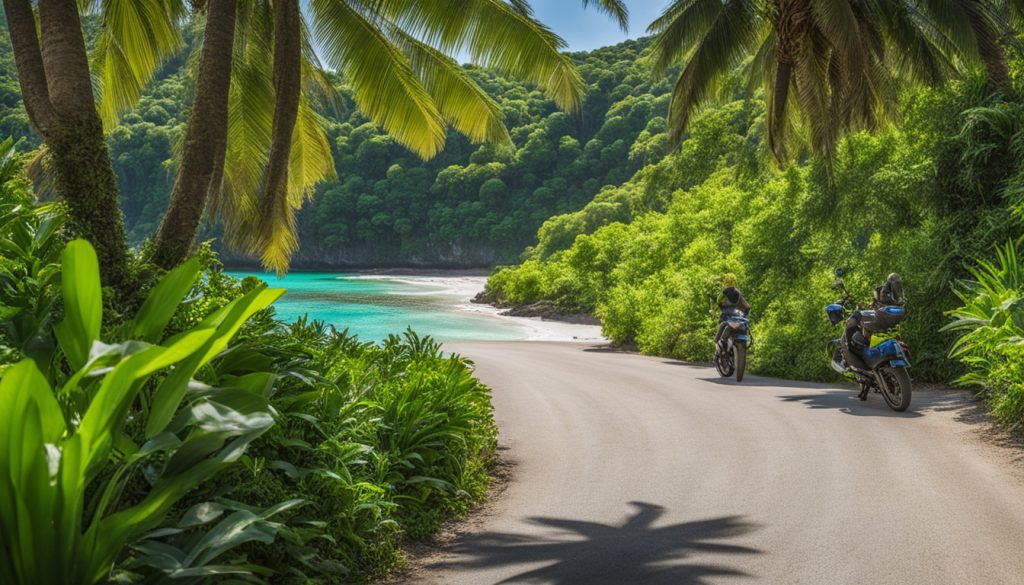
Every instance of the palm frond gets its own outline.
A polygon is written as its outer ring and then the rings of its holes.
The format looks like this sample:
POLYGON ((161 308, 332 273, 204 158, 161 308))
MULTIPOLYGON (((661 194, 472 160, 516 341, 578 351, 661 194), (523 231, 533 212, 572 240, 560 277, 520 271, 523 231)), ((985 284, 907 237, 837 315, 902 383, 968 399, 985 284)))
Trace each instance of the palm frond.
POLYGON ((978 47, 973 29, 965 9, 965 3, 960 0, 914 0, 908 3, 924 14, 932 24, 946 36, 962 57, 977 60, 978 47))
POLYGON ((334 177, 334 164, 328 139, 323 130, 324 122, 304 97, 301 98, 293 136, 289 163, 287 197, 275 200, 260 219, 260 231, 254 252, 259 253, 263 267, 280 275, 287 271, 292 256, 299 248, 296 213, 312 195, 317 184, 326 179, 334 177))
POLYGON ((952 41, 928 18, 913 4, 905 2, 881 3, 882 10, 880 15, 883 26, 883 32, 895 49, 887 52, 886 59, 889 67, 900 77, 914 82, 935 85, 947 80, 956 75, 956 69, 952 59, 956 54, 956 48, 952 41))
MULTIPOLYGON (((730 0, 720 4, 720 9, 694 49, 687 63, 676 82, 669 105, 670 141, 674 148, 680 143, 692 114, 714 96, 716 86, 727 72, 739 65, 743 57, 752 50, 756 43, 763 38, 759 28, 760 21, 752 3, 745 0, 730 0)), ((679 19, 685 17, 685 11, 678 14, 679 19)))
POLYGON ((448 56, 408 35, 393 25, 387 32, 395 43, 408 57, 413 69, 436 104, 446 122, 474 142, 487 142, 498 145, 511 145, 511 139, 504 124, 504 116, 498 104, 480 88, 456 62, 448 56))
POLYGON ((652 52, 654 56, 653 69, 655 76, 663 75, 670 65, 687 57, 705 35, 723 10, 722 0, 676 0, 648 28, 648 33, 655 35, 652 45, 652 52))
POLYGON ((239 33, 235 42, 229 112, 228 144, 222 189, 210 199, 211 214, 223 221, 225 243, 233 249, 259 256, 265 268, 281 273, 286 272, 291 258, 298 246, 295 214, 312 194, 316 184, 334 175, 334 163, 325 130, 326 122, 313 110, 309 96, 322 94, 327 81, 317 62, 311 62, 305 49, 302 55, 302 88, 288 155, 287 185, 280 194, 260 199, 265 182, 272 140, 275 99, 273 79, 273 12, 269 2, 257 0, 245 4, 239 12, 239 33))
MULTIPOLYGON (((843 82, 840 78, 847 74, 829 52, 829 41, 825 35, 816 31, 804 45, 802 53, 797 60, 793 70, 792 87, 796 90, 794 94, 808 127, 811 147, 817 152, 822 155, 830 166, 835 154, 837 127, 841 122, 837 118, 843 97, 833 95, 830 89, 843 82)), ((780 163, 786 161, 784 143, 784 138, 778 137, 772 140, 770 136, 769 142, 777 145, 774 150, 780 163)), ((770 134, 779 122, 777 121, 769 126, 770 134)))
POLYGON ((467 54, 472 63, 497 70, 543 88, 548 96, 563 110, 572 111, 581 105, 585 84, 570 57, 562 52, 566 45, 563 39, 528 14, 503 0, 435 0, 428 2, 413 0, 375 0, 373 7, 381 17, 388 19, 412 36, 450 56, 467 54))
POLYGON ((628 32, 629 13, 628 8, 623 0, 583 0, 583 4, 584 8, 588 8, 592 4, 596 4, 598 9, 607 14, 616 20, 623 32, 628 32))
POLYGON ((413 70, 409 60, 362 11, 356 10, 346 1, 312 0, 309 5, 314 17, 314 30, 328 63, 339 70, 352 90, 356 102, 361 111, 401 143, 425 159, 430 159, 443 148, 445 141, 445 128, 442 115, 413 70))
POLYGON ((212 191, 209 203, 211 217, 219 218, 224 224, 225 242, 232 249, 245 250, 250 248, 259 218, 258 197, 268 159, 273 121, 274 101, 272 78, 272 12, 267 2, 258 1, 241 4, 238 8, 235 40, 233 49, 232 78, 229 101, 228 137, 223 180, 221 189, 212 191))
POLYGON ((100 91, 98 108, 105 127, 109 129, 116 125, 119 115, 137 103, 144 88, 163 62, 182 48, 181 24, 186 12, 183 0, 97 0, 89 2, 80 1, 80 8, 100 12, 101 24, 92 60, 96 83, 100 91))
POLYGON ((813 0, 812 5, 814 14, 815 32, 823 37, 815 44, 817 49, 824 50, 829 57, 829 66, 834 72, 833 79, 841 80, 843 87, 841 93, 852 95, 865 92, 867 80, 865 74, 869 62, 872 45, 869 41, 873 23, 863 26, 864 14, 855 10, 853 5, 847 0, 813 0))

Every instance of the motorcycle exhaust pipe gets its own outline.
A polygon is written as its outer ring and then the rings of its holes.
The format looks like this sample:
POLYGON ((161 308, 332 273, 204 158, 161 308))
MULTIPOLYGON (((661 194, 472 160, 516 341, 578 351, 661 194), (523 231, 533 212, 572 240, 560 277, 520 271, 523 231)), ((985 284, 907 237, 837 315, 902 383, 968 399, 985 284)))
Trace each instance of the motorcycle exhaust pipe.
POLYGON ((844 374, 848 371, 844 366, 832 359, 830 362, 831 367, 839 374, 844 374))

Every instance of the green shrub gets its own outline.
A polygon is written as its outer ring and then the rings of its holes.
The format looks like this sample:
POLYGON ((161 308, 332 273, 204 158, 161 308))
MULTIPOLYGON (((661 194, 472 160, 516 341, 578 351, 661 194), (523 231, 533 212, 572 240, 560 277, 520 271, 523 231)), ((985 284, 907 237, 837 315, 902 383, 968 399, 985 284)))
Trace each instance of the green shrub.
POLYGON ((254 444, 239 466, 192 497, 199 502, 220 494, 256 507, 268 507, 287 498, 300 498, 306 505, 281 518, 280 541, 269 547, 250 546, 245 555, 249 562, 282 569, 281 583, 336 582, 339 577, 356 582, 385 572, 402 562, 398 545, 403 537, 419 538, 434 533, 444 520, 462 514, 485 496, 497 437, 487 389, 473 378, 469 364, 462 358, 444 355, 436 341, 410 333, 391 337, 380 345, 365 343, 316 321, 303 320, 243 338, 232 352, 213 361, 204 382, 222 384, 257 364, 278 372, 271 403, 277 415, 277 424, 254 444))
MULTIPOLYGON (((286 325, 274 320, 267 286, 257 279, 236 280, 222 273, 216 255, 203 245, 194 260, 158 279, 155 269, 139 263, 140 292, 133 311, 99 288, 85 242, 73 242, 60 263, 59 207, 35 206, 23 183, 0 199, 11 220, 0 225, 0 241, 5 251, 0 265, 1 365, 28 358, 2 371, 1 432, 0 468, 10 468, 12 446, 23 444, 39 463, 46 460, 41 444, 9 442, 26 424, 61 434, 41 437, 59 452, 78 443, 79 425, 102 411, 112 414, 94 449, 95 465, 77 476, 67 470, 65 483, 77 489, 60 496, 81 499, 81 538, 47 533, 25 545, 20 539, 5 539, 3 551, 1 582, 95 582, 113 576, 122 582, 199 582, 216 573, 250 582, 301 583, 361 582, 383 574, 401 563, 400 540, 428 536, 450 517, 461 515, 485 496, 497 439, 488 390, 473 377, 469 361, 444 354, 437 343, 409 332, 377 346, 307 319, 286 325), (168 358, 126 386, 121 373, 150 354, 168 358), (81 562, 43 565, 37 561, 57 546, 81 562), (101 387, 115 377, 122 401, 112 410, 101 387), (41 418, 26 415, 29 403, 43 405, 41 418), (264 426, 246 431, 238 425, 250 419, 264 426), (56 401, 62 427, 49 420, 56 401), (181 469, 186 456, 197 465, 181 469), (192 352, 185 343, 206 344, 192 352), (14 562, 12 554, 36 560, 14 562), (56 576, 30 571, 62 571, 56 576)), ((39 485, 38 467, 0 487, 3 534, 17 534, 29 524, 9 511, 39 485)), ((31 520, 67 512, 46 507, 60 498, 30 501, 31 520)))
POLYGON ((1006 424, 1017 427, 1024 423, 1024 265, 1014 244, 1008 242, 997 254, 996 262, 981 261, 971 271, 973 279, 963 281, 957 293, 963 305, 949 312, 953 320, 945 329, 960 333, 950 355, 967 365, 968 373, 960 378, 960 383, 977 386, 992 404, 995 416, 1006 424))
MULTIPOLYGON (((1020 234, 1020 222, 1011 212, 1024 199, 1019 158, 1024 115, 1022 104, 990 97, 973 77, 951 87, 907 93, 901 106, 906 118, 903 127, 849 136, 836 154, 831 178, 816 158, 780 171, 761 164, 755 155, 759 110, 745 99, 705 110, 679 151, 640 171, 619 190, 629 193, 629 222, 587 226, 590 205, 558 225, 580 227, 568 249, 557 249, 552 224, 538 235, 539 246, 520 267, 505 267, 488 280, 488 295, 512 303, 542 300, 591 312, 601 320, 604 334, 617 343, 634 343, 642 352, 703 361, 711 357, 716 316, 709 312, 709 298, 717 294, 721 274, 734 272, 753 307, 753 346, 749 366, 756 373, 823 381, 835 377, 822 353, 828 340, 838 335, 821 310, 838 296, 830 287, 834 268, 843 267, 856 300, 867 304, 873 289, 892 271, 903 275, 910 314, 901 331, 910 346, 916 380, 950 380, 962 373, 962 366, 946 357, 955 335, 942 331, 946 312, 958 304, 951 284, 967 275, 965 267, 1000 242, 1020 234)), ((594 201, 607 200, 616 189, 609 188, 594 201)), ((569 232, 561 230, 558 241, 569 241, 569 232)))
MULTIPOLYGON (((226 346, 245 320, 254 312, 268 305, 284 291, 260 288, 226 306, 190 330, 161 341, 166 324, 199 273, 194 260, 165 275, 135 318, 125 326, 132 340, 109 345, 99 341, 102 318, 102 299, 96 255, 89 243, 79 240, 69 243, 62 255, 63 320, 54 328, 59 347, 72 372, 55 390, 35 361, 26 358, 5 371, 0 384, 0 470, 0 521, 6 536, 0 546, 0 581, 14 583, 98 583, 106 580, 133 543, 160 525, 177 500, 239 459, 246 445, 274 424, 264 395, 256 387, 208 387, 187 394, 191 377, 226 346), (127 486, 143 473, 149 485, 124 498, 127 486), (132 407, 140 400, 148 406, 143 414, 132 407)), ((168 575, 188 568, 191 576, 203 576, 208 569, 191 563, 167 570, 168 575)))

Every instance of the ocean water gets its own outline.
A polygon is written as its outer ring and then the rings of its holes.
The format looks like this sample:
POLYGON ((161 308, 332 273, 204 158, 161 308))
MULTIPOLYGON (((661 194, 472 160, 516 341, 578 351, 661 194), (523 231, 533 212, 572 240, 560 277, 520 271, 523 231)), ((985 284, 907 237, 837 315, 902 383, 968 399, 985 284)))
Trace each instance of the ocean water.
POLYGON ((530 319, 519 319, 499 316, 493 308, 473 304, 468 301, 484 287, 485 277, 449 276, 389 276, 304 272, 292 272, 280 279, 273 274, 231 271, 234 277, 257 276, 272 286, 287 289, 287 293, 274 304, 279 318, 290 321, 304 314, 351 332, 366 340, 379 341, 392 333, 401 333, 410 327, 421 335, 429 335, 441 341, 472 340, 503 340, 569 338, 578 337, 570 332, 556 335, 538 334, 542 322, 530 319))

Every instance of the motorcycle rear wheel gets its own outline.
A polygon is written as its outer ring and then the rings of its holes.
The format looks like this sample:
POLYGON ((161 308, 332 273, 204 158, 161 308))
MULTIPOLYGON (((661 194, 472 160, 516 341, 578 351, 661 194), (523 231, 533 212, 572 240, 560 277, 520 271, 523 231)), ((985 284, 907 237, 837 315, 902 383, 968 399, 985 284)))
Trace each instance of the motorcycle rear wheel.
POLYGON ((735 369, 736 381, 738 382, 742 382, 745 371, 746 352, 747 350, 746 345, 742 342, 737 342, 733 348, 734 356, 733 360, 735 369))
POLYGON ((888 406, 893 410, 899 412, 905 411, 910 405, 912 392, 909 374, 905 368, 882 367, 878 371, 877 377, 882 394, 888 406))

